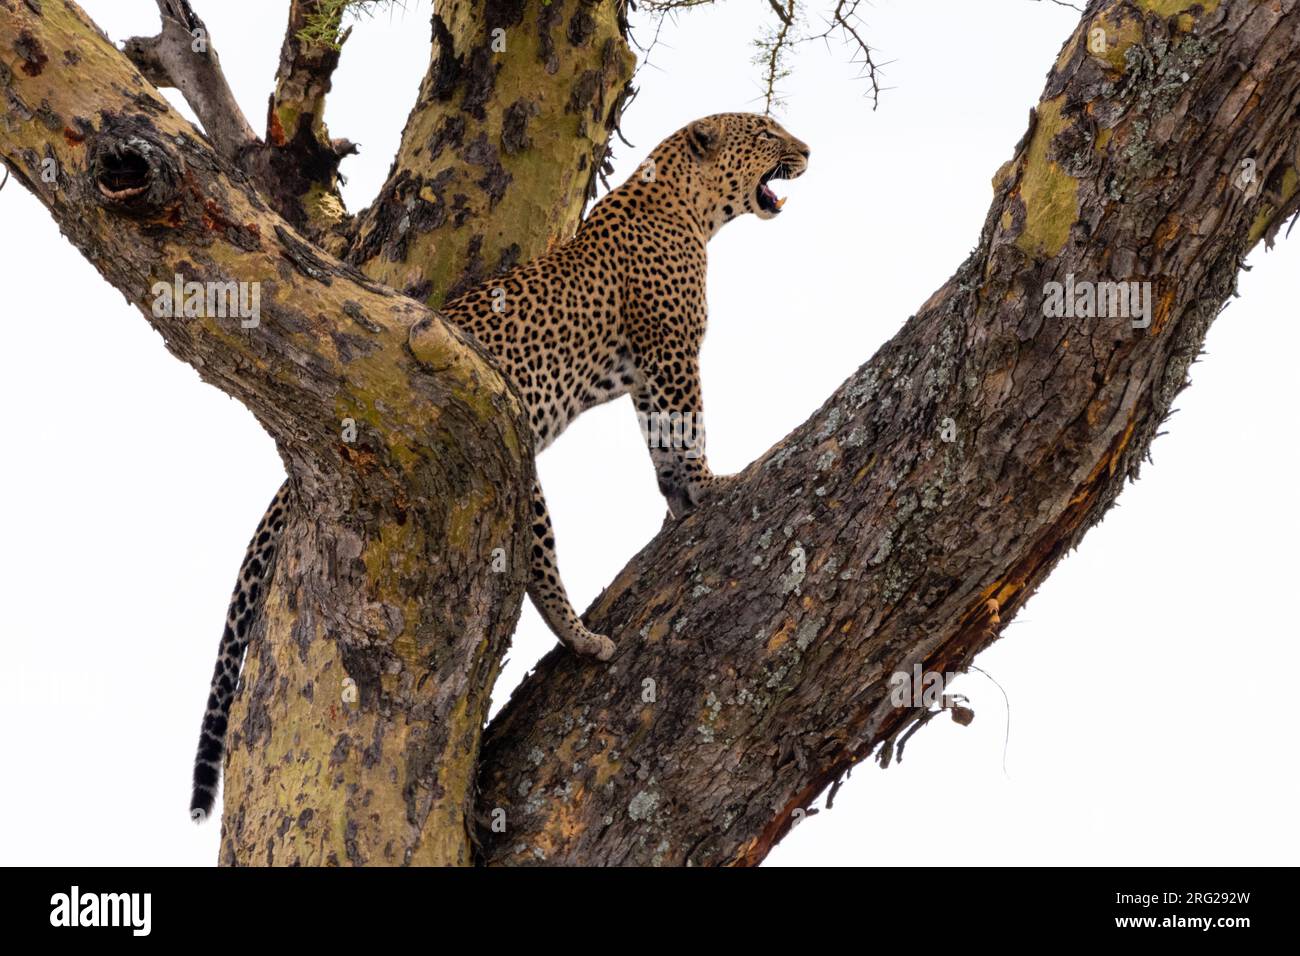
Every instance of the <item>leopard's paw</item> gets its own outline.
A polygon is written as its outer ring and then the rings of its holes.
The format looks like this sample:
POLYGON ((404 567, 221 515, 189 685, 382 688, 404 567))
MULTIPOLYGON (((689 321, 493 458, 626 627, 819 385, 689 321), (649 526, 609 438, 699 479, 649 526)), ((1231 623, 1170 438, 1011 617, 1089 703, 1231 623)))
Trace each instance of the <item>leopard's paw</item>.
POLYGON ((607 637, 582 628, 579 632, 575 633, 570 644, 571 649, 580 655, 593 657, 601 661, 607 661, 611 659, 617 646, 607 637))
POLYGON ((686 483, 679 484, 668 478, 660 478, 660 489, 674 518, 681 518, 695 510, 703 503, 717 497, 727 491, 735 476, 721 476, 709 474, 697 477, 686 483))
POLYGON ((701 484, 698 488, 695 495, 697 504, 716 499, 727 494, 735 484, 738 475, 718 475, 710 474, 701 484))

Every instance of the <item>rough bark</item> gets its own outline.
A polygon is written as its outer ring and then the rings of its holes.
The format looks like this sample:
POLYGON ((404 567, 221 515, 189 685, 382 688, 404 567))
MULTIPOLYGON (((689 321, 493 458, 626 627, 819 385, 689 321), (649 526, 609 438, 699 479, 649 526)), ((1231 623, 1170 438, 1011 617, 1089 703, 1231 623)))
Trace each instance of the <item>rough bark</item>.
POLYGON ((524 584, 522 572, 485 573, 497 548, 505 549, 510 570, 527 567, 524 527, 532 468, 527 425, 512 389, 461 335, 428 310, 306 244, 269 208, 236 169, 158 98, 141 76, 74 4, 0 1, 0 40, 17 67, 0 66, 0 155, 92 264, 148 318, 172 352, 250 408, 276 441, 301 506, 288 525, 264 625, 234 714, 223 859, 234 862, 465 862, 470 856, 467 826, 475 762, 492 679, 518 613, 524 584), (156 314, 155 283, 171 284, 177 274, 187 281, 260 283, 260 316, 253 327, 234 316, 156 314), (345 419, 355 422, 355 441, 345 438, 345 419))
POLYGON ((891 704, 891 674, 964 671, 1135 476, 1250 248, 1295 208, 1300 134, 1300 16, 1295 3, 1094 2, 1057 60, 1025 137, 994 179, 994 199, 977 246, 951 279, 812 418, 737 477, 725 496, 662 532, 619 574, 584 619, 620 645, 611 667, 600 669, 561 653, 548 655, 489 728, 482 766, 479 813, 485 860, 492 864, 756 864, 824 789, 873 752, 886 764, 904 735, 934 715, 925 708, 891 704), (1045 284, 1071 273, 1079 280, 1151 282, 1152 316, 1148 329, 1124 320, 1044 317, 1045 284), (1107 43, 1094 53, 1087 44, 1099 27, 1107 43), (1248 159, 1257 171, 1251 183, 1240 178, 1248 159))

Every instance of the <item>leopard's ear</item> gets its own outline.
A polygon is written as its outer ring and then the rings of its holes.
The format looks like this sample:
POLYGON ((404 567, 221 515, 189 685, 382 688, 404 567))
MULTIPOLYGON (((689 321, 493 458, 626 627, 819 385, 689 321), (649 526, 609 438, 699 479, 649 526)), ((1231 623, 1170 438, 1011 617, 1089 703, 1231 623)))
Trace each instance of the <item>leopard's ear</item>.
POLYGON ((692 151, 699 159, 710 159, 717 155, 722 139, 722 130, 720 122, 714 117, 705 117, 692 122, 687 129, 687 140, 692 151))

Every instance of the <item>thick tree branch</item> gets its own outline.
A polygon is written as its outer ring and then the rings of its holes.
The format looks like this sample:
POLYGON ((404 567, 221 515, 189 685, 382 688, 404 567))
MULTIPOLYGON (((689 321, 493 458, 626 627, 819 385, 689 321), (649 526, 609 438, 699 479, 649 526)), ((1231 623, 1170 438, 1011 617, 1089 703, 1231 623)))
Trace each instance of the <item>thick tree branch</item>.
POLYGON ((233 711, 231 752, 223 858, 235 862, 347 861, 457 863, 469 860, 467 824, 479 738, 495 673, 519 610, 527 561, 525 528, 532 471, 528 426, 512 388, 463 336, 429 311, 307 244, 257 195, 241 172, 174 113, 74 4, 0 4, 0 42, 11 54, 0 61, 0 156, 99 272, 141 310, 174 354, 193 365, 204 379, 244 402, 275 439, 295 489, 296 511, 289 518, 256 654, 246 664, 247 687, 233 711), (501 574, 483 573, 501 552, 509 559, 501 574))
POLYGON ((479 820, 485 860, 493 864, 753 864, 760 861, 822 790, 873 752, 887 763, 896 742, 930 712, 925 706, 891 701, 893 674, 963 672, 1135 476, 1249 250, 1296 208, 1300 138, 1300 13, 1295 2, 1179 4, 1097 0, 1061 52, 1024 138, 994 180, 994 200, 974 253, 880 352, 837 391, 817 414, 734 480, 728 492, 659 535, 622 571, 588 613, 587 624, 614 637, 620 650, 607 670, 556 652, 545 659, 488 729, 480 778, 479 820), (1134 314, 1052 311, 1053 283, 1135 283, 1134 314))
POLYGON ((623 0, 584 0, 570 3, 524 0, 518 3, 438 5, 434 12, 431 60, 390 174, 375 203, 357 217, 347 258, 370 275, 432 305, 505 268, 534 257, 575 230, 588 197, 594 196, 598 174, 608 170, 609 144, 628 94, 635 60, 627 45, 623 0))

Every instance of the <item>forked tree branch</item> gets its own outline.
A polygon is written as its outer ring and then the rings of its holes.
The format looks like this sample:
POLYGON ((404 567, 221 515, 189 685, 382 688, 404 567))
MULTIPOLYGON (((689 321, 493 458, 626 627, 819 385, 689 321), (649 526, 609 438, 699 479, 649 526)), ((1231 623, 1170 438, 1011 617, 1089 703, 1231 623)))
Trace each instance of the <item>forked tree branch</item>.
POLYGON ((340 191, 339 163, 358 149, 347 139, 331 139, 324 123, 325 99, 346 33, 337 35, 344 6, 315 0, 292 0, 275 86, 269 99, 266 135, 259 139, 245 119, 228 86, 211 36, 187 0, 157 0, 162 17, 162 32, 154 37, 135 37, 124 42, 123 51, 154 86, 177 88, 197 115, 206 133, 223 157, 237 165, 251 177, 262 195, 300 232, 332 253, 342 252, 347 215, 340 191), (307 24, 325 16, 336 31, 328 41, 307 35, 307 24))

